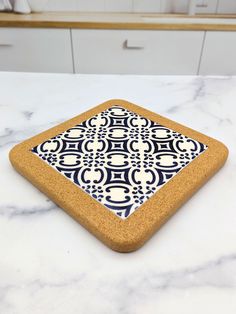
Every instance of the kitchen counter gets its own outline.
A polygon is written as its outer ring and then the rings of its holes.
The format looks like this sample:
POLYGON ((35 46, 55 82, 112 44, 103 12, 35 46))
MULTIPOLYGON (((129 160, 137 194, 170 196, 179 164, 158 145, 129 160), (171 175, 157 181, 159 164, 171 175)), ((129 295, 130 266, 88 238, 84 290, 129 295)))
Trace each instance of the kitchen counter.
POLYGON ((4 13, 0 13, 0 27, 17 27, 44 28, 70 28, 93 29, 122 29, 175 30, 201 30, 236 31, 236 14, 218 15, 196 15, 191 17, 186 14, 171 14, 135 13, 99 13, 63 12, 46 12, 44 13, 22 14, 4 13))
POLYGON ((223 313, 232 314, 236 313, 236 192, 236 131, 236 77, 167 77, 148 76, 44 74, 2 73, 0 75, 0 246, 0 312, 5 314, 58 313, 62 314, 83 313, 168 314, 223 313), (230 150, 229 158, 225 166, 196 194, 139 250, 133 253, 123 254, 112 251, 105 246, 53 203, 16 172, 9 163, 8 152, 14 145, 96 105, 110 98, 123 98, 205 133, 224 142, 230 150))

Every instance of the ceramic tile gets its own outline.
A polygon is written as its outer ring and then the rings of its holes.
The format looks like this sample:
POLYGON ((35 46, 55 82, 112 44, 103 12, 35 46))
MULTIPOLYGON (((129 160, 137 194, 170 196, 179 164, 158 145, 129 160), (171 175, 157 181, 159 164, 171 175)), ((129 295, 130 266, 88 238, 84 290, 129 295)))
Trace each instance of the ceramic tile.
POLYGON ((48 140, 33 148, 32 152, 34 153, 57 171, 88 193, 95 199, 122 219, 126 219, 166 183, 195 158, 201 154, 207 147, 201 143, 141 116, 122 107, 115 105, 89 119, 48 140))

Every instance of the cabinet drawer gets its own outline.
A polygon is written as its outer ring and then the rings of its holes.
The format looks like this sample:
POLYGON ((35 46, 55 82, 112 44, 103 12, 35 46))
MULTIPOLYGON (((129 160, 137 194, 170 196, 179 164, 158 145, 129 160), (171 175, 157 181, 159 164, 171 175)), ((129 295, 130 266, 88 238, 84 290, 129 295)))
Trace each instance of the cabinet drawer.
POLYGON ((71 46, 70 35, 70 30, 58 29, 35 29, 7 28, 0 28, 0 70, 5 71, 54 72, 73 72, 73 66, 71 46))
POLYGON ((204 47, 201 61, 200 70, 201 75, 236 75, 236 32, 207 32, 206 35, 204 47))
POLYGON ((73 29, 72 34, 75 69, 76 73, 120 73, 143 74, 197 74, 204 33, 201 31, 162 31, 130 30, 85 30, 73 29))

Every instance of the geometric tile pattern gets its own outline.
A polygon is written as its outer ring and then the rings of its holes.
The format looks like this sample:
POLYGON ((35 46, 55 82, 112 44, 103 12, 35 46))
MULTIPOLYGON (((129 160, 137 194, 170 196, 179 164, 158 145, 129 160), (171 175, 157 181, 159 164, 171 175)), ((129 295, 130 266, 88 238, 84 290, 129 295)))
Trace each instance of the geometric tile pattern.
POLYGON ((122 219, 126 219, 165 184, 194 159, 207 149, 207 146, 186 136, 119 106, 114 105, 104 111, 33 148, 32 152, 95 199, 122 219))

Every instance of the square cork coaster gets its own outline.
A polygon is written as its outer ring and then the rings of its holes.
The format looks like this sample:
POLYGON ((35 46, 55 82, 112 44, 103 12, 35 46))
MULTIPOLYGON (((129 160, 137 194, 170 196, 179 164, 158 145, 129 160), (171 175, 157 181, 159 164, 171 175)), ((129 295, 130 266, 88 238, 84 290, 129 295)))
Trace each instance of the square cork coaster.
POLYGON ((110 100, 74 118, 29 139, 15 146, 10 153, 10 159, 15 169, 30 181, 51 199, 73 217, 98 238, 111 248, 121 252, 127 252, 135 250, 144 244, 161 225, 200 187, 222 166, 227 158, 228 150, 223 144, 216 140, 124 100, 110 100))

